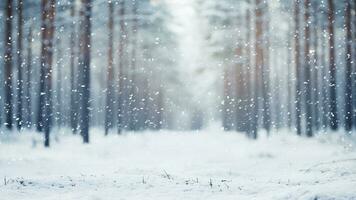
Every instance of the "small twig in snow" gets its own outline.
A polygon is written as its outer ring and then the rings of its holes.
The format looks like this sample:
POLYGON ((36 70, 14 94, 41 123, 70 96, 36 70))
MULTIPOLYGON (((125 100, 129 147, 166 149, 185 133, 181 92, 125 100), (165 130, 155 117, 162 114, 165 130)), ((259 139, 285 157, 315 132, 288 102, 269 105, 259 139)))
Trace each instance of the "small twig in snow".
POLYGON ((163 170, 165 174, 165 177, 170 180, 173 179, 171 175, 170 175, 164 170, 163 170))

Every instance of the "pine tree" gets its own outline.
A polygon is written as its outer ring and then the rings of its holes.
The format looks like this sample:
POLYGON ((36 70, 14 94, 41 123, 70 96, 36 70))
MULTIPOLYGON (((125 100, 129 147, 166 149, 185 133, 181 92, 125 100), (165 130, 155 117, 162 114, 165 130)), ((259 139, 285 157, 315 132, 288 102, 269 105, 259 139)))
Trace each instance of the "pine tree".
POLYGON ((114 115, 113 114, 114 96, 113 98, 114 92, 114 88, 113 81, 114 77, 113 64, 113 33, 114 27, 113 18, 114 4, 113 2, 109 0, 108 2, 109 12, 109 18, 108 27, 109 31, 108 52, 108 58, 107 79, 106 103, 105 110, 105 135, 107 135, 110 128, 112 128, 114 115))
POLYGON ((270 43, 269 38, 269 20, 268 5, 268 1, 263 1, 261 6, 260 8, 261 10, 261 16, 260 21, 261 19, 263 24, 262 33, 262 46, 263 50, 262 59, 262 76, 261 78, 262 82, 262 86, 263 110, 263 127, 267 132, 269 134, 271 127, 271 114, 270 107, 271 101, 270 103, 271 95, 270 90, 269 59, 269 47, 270 43))
POLYGON ((346 41, 346 60, 345 81, 345 130, 347 131, 351 131, 353 122, 352 119, 353 110, 352 99, 352 46, 352 40, 351 19, 351 2, 348 0, 346 0, 345 3, 346 4, 345 9, 345 19, 346 41))
POLYGON ((327 51, 328 39, 326 36, 326 27, 324 24, 322 27, 323 37, 322 36, 321 52, 321 66, 322 64, 321 75, 322 79, 321 81, 322 89, 321 93, 322 95, 321 100, 322 98, 322 104, 321 108, 322 116, 321 122, 322 120, 322 126, 325 132, 329 126, 329 109, 330 111, 329 102, 329 76, 327 64, 327 51))
POLYGON ((78 90, 77 85, 76 78, 78 74, 76 72, 75 58, 76 54, 75 50, 76 38, 76 27, 75 12, 76 14, 75 0, 71 0, 70 16, 72 21, 70 28, 71 33, 70 36, 70 89, 70 125, 73 133, 74 135, 77 131, 78 123, 78 94, 77 96, 78 90))
POLYGON ((293 77, 292 66, 292 44, 291 37, 293 32, 292 29, 291 22, 288 23, 287 44, 287 71, 288 77, 287 88, 288 92, 287 99, 287 126, 291 131, 292 125, 292 120, 293 106, 292 93, 293 95, 292 82, 293 77))
POLYGON ((17 21, 17 75, 18 73, 17 80, 17 88, 16 86, 17 94, 17 110, 16 115, 17 129, 20 130, 23 124, 23 72, 23 65, 24 67, 23 58, 23 0, 18 0, 17 9, 18 18, 17 16, 18 23, 17 21))
POLYGON ((12 84, 13 74, 12 69, 13 61, 12 48, 13 44, 12 37, 12 21, 13 17, 12 10, 12 0, 7 0, 6 2, 5 23, 5 36, 4 49, 5 51, 4 56, 4 60, 5 74, 4 72, 5 78, 4 76, 5 82, 5 89, 4 87, 5 93, 5 114, 6 116, 5 120, 5 124, 7 129, 11 130, 13 126, 13 118, 12 97, 13 99, 12 90, 12 84))
MULTIPOLYGON (((247 9, 246 12, 245 21, 246 19, 246 26, 245 47, 246 67, 246 101, 247 99, 246 105, 247 121, 246 127, 247 129, 247 135, 249 136, 251 133, 251 126, 252 114, 251 105, 253 104, 253 100, 252 98, 253 96, 251 78, 252 65, 251 58, 251 18, 250 9, 247 9)), ((249 3, 249 1, 246 2, 249 3)))
POLYGON ((81 86, 79 90, 79 112, 80 110, 79 122, 80 132, 83 138, 83 143, 89 143, 89 132, 90 110, 90 68, 91 58, 90 54, 91 44, 91 16, 92 4, 91 0, 81 0, 80 18, 80 45, 78 71, 80 75, 79 80, 79 85, 81 86))
MULTIPOLYGON (((356 63, 355 58, 353 61, 354 65, 353 76, 352 75, 353 87, 353 120, 354 118, 353 125, 355 129, 356 127, 356 63)), ((354 54, 353 58, 354 58, 356 57, 356 22, 356 18, 355 14, 354 14, 353 21, 353 39, 353 54, 354 54)), ((356 13, 356 3, 354 0, 353 2, 353 13, 354 13, 356 13)))
POLYGON ((63 124, 63 109, 62 90, 62 86, 63 88, 62 82, 62 78, 63 72, 62 74, 63 62, 63 56, 61 43, 61 39, 59 38, 57 38, 56 42, 57 50, 56 69, 56 98, 57 104, 55 104, 56 116, 56 122, 58 127, 60 128, 63 124))
POLYGON ((233 96, 232 91, 232 80, 231 75, 233 74, 231 69, 226 67, 225 66, 223 79, 224 81, 224 93, 223 98, 224 96, 223 105, 223 113, 222 111, 223 119, 223 126, 225 131, 229 131, 233 129, 234 124, 233 115, 232 110, 233 112, 232 102, 233 104, 232 99, 233 96))
POLYGON ((118 83, 117 106, 117 124, 118 134, 121 134, 123 128, 124 128, 123 124, 124 104, 125 99, 124 96, 124 91, 125 87, 124 83, 127 81, 125 81, 124 66, 124 53, 126 45, 127 32, 125 22, 125 0, 120 0, 119 5, 119 19, 120 31, 119 35, 118 54, 118 83))
POLYGON ((263 15, 262 6, 263 1, 259 0, 255 0, 255 63, 254 80, 255 82, 253 104, 253 117, 252 124, 253 122, 251 133, 251 137, 255 139, 257 138, 258 123, 259 113, 259 100, 261 97, 261 90, 263 83, 262 78, 263 74, 262 74, 264 58, 263 37, 263 23, 262 19, 263 15))
POLYGON ((50 139, 49 136, 51 127, 52 109, 52 72, 53 50, 54 27, 55 9, 55 0, 42 0, 42 17, 41 40, 41 71, 40 90, 39 114, 41 117, 39 123, 45 135, 44 139, 44 143, 45 147, 49 147, 50 143, 50 139))
POLYGON ((319 131, 321 122, 320 115, 320 102, 319 83, 320 65, 319 60, 320 62, 319 55, 319 43, 318 39, 319 35, 318 29, 319 27, 318 14, 320 11, 318 7, 318 2, 314 1, 313 0, 312 3, 313 23, 312 31, 313 39, 312 50, 313 48, 313 54, 312 58, 313 70, 312 69, 313 74, 313 78, 312 82, 313 86, 313 116, 314 116, 313 125, 317 131, 318 129, 319 131))
POLYGON ((137 93, 139 89, 138 86, 136 78, 137 71, 136 67, 137 51, 136 53, 137 43, 137 36, 138 22, 137 3, 139 3, 135 0, 132 0, 132 17, 133 17, 132 21, 131 42, 132 47, 131 48, 130 77, 130 83, 129 104, 130 108, 129 125, 129 129, 132 130, 138 130, 138 125, 137 123, 138 119, 138 115, 137 117, 139 107, 138 102, 138 95, 137 93))
POLYGON ((328 23, 329 45, 329 66, 330 80, 329 84, 330 96, 329 102, 330 106, 330 116, 329 114, 330 122, 330 128, 333 130, 337 130, 339 125, 338 122, 337 106, 336 93, 336 74, 335 53, 335 45, 334 24, 334 5, 333 0, 328 0, 328 23))
POLYGON ((296 95, 295 93, 296 101, 295 99, 296 105, 296 126, 297 134, 300 135, 302 134, 302 129, 301 125, 302 121, 301 117, 302 113, 301 101, 302 83, 303 83, 302 76, 302 70, 300 62, 300 22, 299 18, 300 12, 300 0, 295 0, 294 3, 294 18, 295 22, 294 43, 295 47, 294 48, 295 54, 295 58, 296 78, 296 95))
POLYGON ((305 100, 306 108, 305 112, 306 122, 306 134, 309 138, 313 135, 313 127, 312 98, 312 93, 311 72, 311 65, 310 44, 310 0, 304 0, 304 56, 305 60, 304 67, 304 73, 305 79, 304 83, 306 92, 305 100))
POLYGON ((236 50, 236 67, 235 71, 236 73, 235 77, 236 81, 236 90, 235 105, 236 112, 235 123, 235 127, 237 131, 245 132, 246 131, 246 112, 245 107, 246 99, 245 94, 246 96, 246 90, 245 86, 246 86, 244 78, 244 71, 243 66, 244 68, 243 61, 243 53, 242 40, 240 37, 239 39, 236 50))
POLYGON ((32 98, 31 92, 32 82, 32 77, 31 79, 32 71, 32 53, 33 33, 33 24, 31 24, 31 25, 28 32, 27 39, 27 52, 26 65, 26 69, 25 74, 27 75, 26 82, 26 88, 25 95, 26 93, 25 101, 26 125, 29 129, 32 125, 32 105, 31 107, 32 102, 31 98, 32 98))

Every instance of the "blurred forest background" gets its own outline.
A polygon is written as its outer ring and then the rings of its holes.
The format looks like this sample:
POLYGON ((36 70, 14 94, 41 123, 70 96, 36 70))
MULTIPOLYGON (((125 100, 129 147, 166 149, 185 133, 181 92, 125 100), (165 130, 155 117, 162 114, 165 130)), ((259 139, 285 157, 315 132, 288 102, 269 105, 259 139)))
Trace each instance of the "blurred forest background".
POLYGON ((199 130, 218 123, 224 130, 243 132, 251 138, 257 138, 262 131, 268 134, 279 129, 289 129, 291 133, 310 137, 317 133, 340 130, 346 134, 352 133, 356 125, 356 2, 351 0, 292 0, 288 1, 238 0, 198 0, 194 1, 162 0, 5 0, 0 2, 0 79, 3 84, 0 88, 0 134, 11 134, 18 131, 33 130, 43 132, 45 146, 50 146, 50 135, 63 131, 81 135, 85 144, 90 141, 89 127, 101 127, 104 134, 117 134, 128 131, 171 129, 178 130, 199 130))

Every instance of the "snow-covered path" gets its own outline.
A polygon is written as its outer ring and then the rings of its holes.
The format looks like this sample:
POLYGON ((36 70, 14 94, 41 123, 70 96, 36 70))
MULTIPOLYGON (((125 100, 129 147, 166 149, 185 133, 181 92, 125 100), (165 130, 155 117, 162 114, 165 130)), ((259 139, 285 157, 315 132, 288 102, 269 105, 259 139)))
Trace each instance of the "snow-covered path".
POLYGON ((53 143, 52 149, 45 149, 39 144, 34 146, 33 138, 40 138, 35 134, 25 134, 18 138, 0 138, 0 200, 7 200, 26 199, 30 200, 49 199, 106 199, 217 199, 300 199, 356 199, 356 151, 349 141, 323 135, 313 139, 295 137, 290 134, 274 136, 268 139, 263 138, 257 141, 250 141, 242 135, 235 133, 223 133, 219 131, 207 131, 198 133, 182 132, 141 133, 129 135, 104 137, 99 132, 93 135, 91 144, 83 145, 77 137, 66 135, 60 137, 59 141, 53 143))

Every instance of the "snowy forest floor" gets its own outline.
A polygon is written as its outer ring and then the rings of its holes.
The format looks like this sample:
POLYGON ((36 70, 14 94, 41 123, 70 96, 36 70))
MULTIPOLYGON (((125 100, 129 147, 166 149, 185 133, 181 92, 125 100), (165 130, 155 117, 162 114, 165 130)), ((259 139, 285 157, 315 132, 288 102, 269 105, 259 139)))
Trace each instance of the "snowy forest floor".
POLYGON ((222 131, 182 132, 163 131, 132 134, 103 136, 102 131, 92 130, 91 144, 83 146, 79 137, 66 134, 53 141, 50 150, 42 147, 40 134, 34 133, 25 133, 18 136, 0 136, 0 200, 25 199, 29 200, 50 199, 88 199, 93 200, 108 199, 224 199, 356 199, 356 150, 354 140, 334 134, 321 134, 314 138, 304 138, 281 132, 268 138, 262 137, 257 141, 251 141, 241 134, 235 133, 222 133, 222 131))

